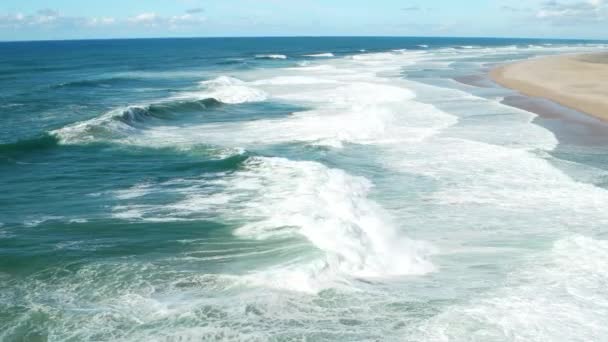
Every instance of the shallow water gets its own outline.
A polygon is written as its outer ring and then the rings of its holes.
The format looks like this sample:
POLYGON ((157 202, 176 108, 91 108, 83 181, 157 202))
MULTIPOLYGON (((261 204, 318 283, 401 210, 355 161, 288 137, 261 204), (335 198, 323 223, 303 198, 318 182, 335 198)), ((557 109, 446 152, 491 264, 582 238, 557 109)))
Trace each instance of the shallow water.
POLYGON ((607 339, 608 296, 607 187, 608 153, 604 145, 560 138, 562 121, 537 118, 535 114, 500 103, 515 93, 496 87, 474 87, 453 80, 480 74, 497 63, 568 52, 591 52, 608 46, 592 42, 425 38, 269 38, 0 43, 0 144, 0 340, 99 341, 296 341, 599 341, 607 339))

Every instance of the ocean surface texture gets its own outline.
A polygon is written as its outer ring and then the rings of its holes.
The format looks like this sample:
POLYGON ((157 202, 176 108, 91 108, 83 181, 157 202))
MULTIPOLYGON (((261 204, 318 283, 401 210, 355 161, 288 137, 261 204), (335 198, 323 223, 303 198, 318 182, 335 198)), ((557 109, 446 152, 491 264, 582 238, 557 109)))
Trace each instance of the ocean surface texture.
POLYGON ((608 341, 608 145, 572 138, 567 132, 602 128, 600 123, 581 123, 564 130, 559 118, 546 118, 500 103, 515 93, 478 78, 479 87, 454 80, 484 75, 490 67, 501 63, 550 54, 595 51, 608 45, 578 41, 412 38, 269 38, 261 39, 179 39, 0 43, 0 341, 568 341, 608 341))

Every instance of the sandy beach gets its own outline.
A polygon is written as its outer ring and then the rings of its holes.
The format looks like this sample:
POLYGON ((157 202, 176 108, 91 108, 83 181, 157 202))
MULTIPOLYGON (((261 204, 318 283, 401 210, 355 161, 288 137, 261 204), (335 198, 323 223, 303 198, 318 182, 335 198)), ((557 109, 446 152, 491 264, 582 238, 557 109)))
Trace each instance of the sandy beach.
POLYGON ((565 55, 548 57, 520 62, 493 69, 490 74, 493 80, 503 86, 517 90, 526 95, 548 99, 567 107, 583 112, 604 120, 608 120, 608 54, 577 55, 565 55))

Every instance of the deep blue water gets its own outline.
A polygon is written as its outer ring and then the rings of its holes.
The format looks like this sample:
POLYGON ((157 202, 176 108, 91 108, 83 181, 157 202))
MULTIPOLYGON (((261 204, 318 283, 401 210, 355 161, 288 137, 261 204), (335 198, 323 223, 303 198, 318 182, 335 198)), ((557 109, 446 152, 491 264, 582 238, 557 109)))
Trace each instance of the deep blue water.
POLYGON ((607 159, 604 147, 561 142, 530 113, 500 103, 514 92, 494 86, 477 87, 453 81, 460 76, 483 76, 488 68, 506 62, 559 53, 592 52, 608 47, 601 42, 478 38, 260 38, 115 40, 0 43, 0 341, 198 341, 202 340, 411 341, 600 341, 608 336, 601 319, 608 316, 608 249, 605 212, 607 159))

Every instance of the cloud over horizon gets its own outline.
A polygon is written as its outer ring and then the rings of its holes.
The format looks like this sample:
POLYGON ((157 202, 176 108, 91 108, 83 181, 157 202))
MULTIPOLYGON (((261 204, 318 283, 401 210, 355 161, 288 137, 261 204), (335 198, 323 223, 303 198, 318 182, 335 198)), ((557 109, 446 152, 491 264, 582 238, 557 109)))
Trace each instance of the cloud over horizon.
POLYGON ((561 23, 599 21, 605 21, 608 17, 608 8, 606 0, 594 0, 571 2, 567 2, 554 0, 550 0, 543 3, 539 11, 537 12, 536 17, 540 19, 547 19, 559 23, 561 23))
POLYGON ((565 0, 545 0, 535 7, 521 7, 510 5, 504 5, 500 8, 504 11, 523 16, 532 21, 536 20, 556 25, 562 25, 587 24, 591 25, 598 22, 608 21, 608 2, 605 0, 588 0, 584 1, 578 0, 571 1, 565 0))
POLYGON ((57 28, 76 27, 109 26, 131 26, 158 27, 162 26, 171 29, 178 29, 184 26, 198 25, 206 21, 205 17, 200 14, 204 12, 201 8, 186 10, 183 14, 168 16, 163 16, 153 12, 144 12, 124 18, 71 16, 64 15, 57 10, 49 9, 41 9, 32 14, 17 13, 0 15, 0 28, 10 28, 15 29, 37 27, 49 29, 57 28))
POLYGON ((367 0, 310 0, 306 2, 291 2, 283 0, 270 0, 258 2, 251 0, 185 0, 149 2, 139 1, 109 0, 88 3, 69 0, 55 0, 49 9, 47 0, 4 0, 0 6, 0 40, 63 39, 210 36, 354 36, 360 35, 419 36, 445 35, 464 36, 583 38, 608 38, 608 0, 498 0, 494 1, 472 0, 465 5, 451 0, 378 0, 372 7, 367 0))

